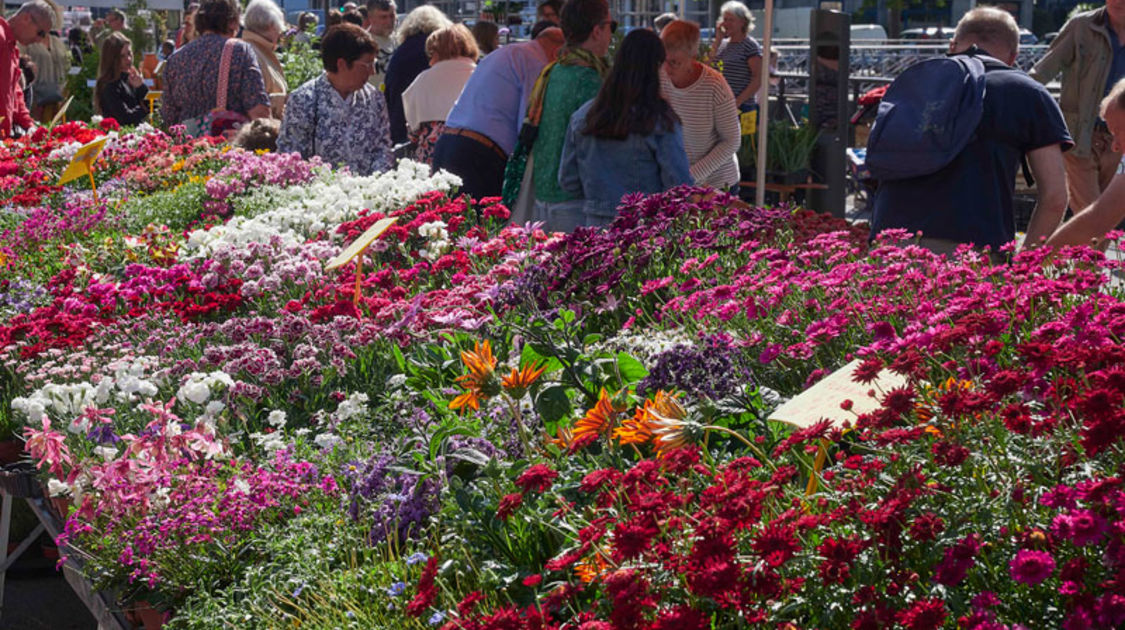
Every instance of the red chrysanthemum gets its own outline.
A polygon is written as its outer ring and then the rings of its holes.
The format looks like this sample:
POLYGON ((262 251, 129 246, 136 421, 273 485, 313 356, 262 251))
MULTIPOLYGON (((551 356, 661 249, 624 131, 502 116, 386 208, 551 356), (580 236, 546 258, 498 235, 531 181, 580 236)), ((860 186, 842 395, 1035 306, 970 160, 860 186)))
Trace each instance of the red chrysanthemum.
POLYGON ((899 613, 898 619, 901 624, 910 630, 936 630, 942 626, 947 615, 943 601, 933 598, 917 600, 911 607, 899 613))
POLYGON ((516 486, 519 487, 524 494, 534 490, 540 493, 544 492, 550 488, 554 479, 558 477, 558 472, 543 464, 536 464, 525 470, 515 481, 516 486))

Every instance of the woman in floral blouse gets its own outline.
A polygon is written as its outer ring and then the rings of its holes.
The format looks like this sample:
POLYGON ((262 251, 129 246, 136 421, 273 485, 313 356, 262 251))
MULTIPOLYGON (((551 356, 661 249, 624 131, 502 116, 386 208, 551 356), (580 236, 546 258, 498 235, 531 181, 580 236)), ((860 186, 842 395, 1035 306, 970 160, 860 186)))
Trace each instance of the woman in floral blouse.
POLYGON ((345 23, 329 28, 321 42, 321 56, 326 72, 295 90, 289 95, 278 141, 278 149, 282 152, 297 152, 307 159, 315 155, 336 166, 348 166, 353 173, 366 175, 387 170, 393 166, 393 154, 386 103, 381 92, 366 82, 373 73, 377 46, 368 32, 352 24, 345 23))

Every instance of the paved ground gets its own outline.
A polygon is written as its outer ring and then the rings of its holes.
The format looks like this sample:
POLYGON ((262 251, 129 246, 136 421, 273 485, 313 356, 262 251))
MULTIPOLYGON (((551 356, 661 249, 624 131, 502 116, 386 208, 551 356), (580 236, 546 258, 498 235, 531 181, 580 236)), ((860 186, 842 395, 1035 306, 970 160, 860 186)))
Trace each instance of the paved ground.
POLYGON ((54 570, 54 561, 44 559, 37 548, 33 548, 8 571, 4 591, 4 604, 0 619, 0 630, 96 630, 97 624, 62 576, 54 570))

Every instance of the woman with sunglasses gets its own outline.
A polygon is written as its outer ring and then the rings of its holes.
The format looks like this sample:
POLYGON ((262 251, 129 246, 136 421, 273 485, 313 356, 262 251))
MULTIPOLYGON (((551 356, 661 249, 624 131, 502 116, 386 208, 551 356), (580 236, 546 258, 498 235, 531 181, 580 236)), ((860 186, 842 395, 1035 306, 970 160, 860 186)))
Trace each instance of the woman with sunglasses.
POLYGON ((584 226, 602 226, 614 221, 622 196, 632 193, 658 193, 678 185, 692 183, 679 117, 661 94, 660 68, 665 59, 665 48, 659 37, 652 31, 638 29, 631 32, 624 39, 605 82, 595 98, 578 109, 570 119, 558 172, 558 184, 569 193, 582 199, 583 222, 584 226))
POLYGON ((388 170, 393 166, 393 155, 387 106, 382 93, 367 81, 373 75, 377 46, 370 34, 359 26, 343 23, 329 29, 321 41, 321 58, 326 72, 305 83, 289 95, 278 139, 278 150, 282 152, 298 152, 305 160, 315 155, 335 166, 347 166, 354 174, 367 175, 388 170))

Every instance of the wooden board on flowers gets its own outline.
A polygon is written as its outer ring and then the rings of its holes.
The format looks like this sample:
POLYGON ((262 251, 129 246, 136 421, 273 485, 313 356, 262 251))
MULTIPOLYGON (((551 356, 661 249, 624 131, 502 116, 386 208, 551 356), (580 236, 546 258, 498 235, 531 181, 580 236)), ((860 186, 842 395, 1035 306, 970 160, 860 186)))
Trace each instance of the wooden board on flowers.
MULTIPOLYGON (((879 371, 873 380, 865 383, 856 382, 853 376, 863 361, 857 358, 824 378, 811 387, 779 407, 769 416, 769 420, 786 423, 801 429, 806 429, 822 422, 828 422, 830 427, 841 427, 861 414, 877 410, 881 405, 881 394, 906 384, 906 379, 885 369, 879 371)), ((806 491, 807 496, 815 492, 818 484, 818 476, 826 460, 828 439, 821 439, 806 491)))

